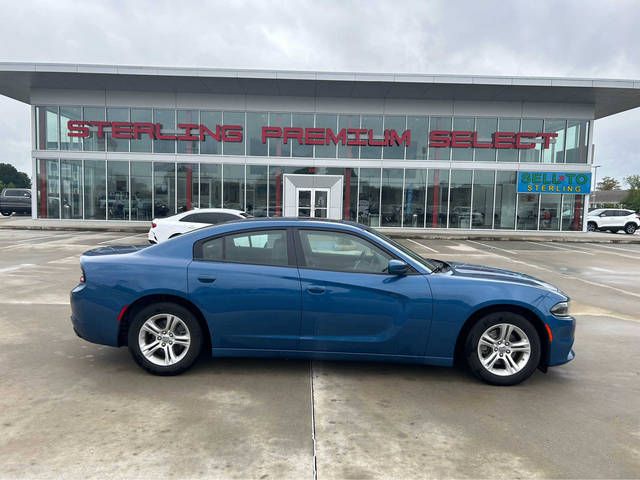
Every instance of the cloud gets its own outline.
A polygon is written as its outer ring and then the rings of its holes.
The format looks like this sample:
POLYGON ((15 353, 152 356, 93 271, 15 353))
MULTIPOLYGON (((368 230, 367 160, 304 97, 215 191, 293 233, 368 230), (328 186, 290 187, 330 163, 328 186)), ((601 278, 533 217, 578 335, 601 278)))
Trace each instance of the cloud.
MULTIPOLYGON (((637 20, 640 16, 640 3, 630 0, 613 2, 540 0, 536 2, 470 1, 325 1, 233 2, 124 0, 81 2, 67 0, 14 2, 0 0, 0 59, 4 61, 31 61, 149 65, 359 71, 631 78, 640 79, 640 51, 637 47, 637 20)), ((640 159, 631 144, 636 134, 640 110, 597 121, 595 127, 597 162, 603 165, 597 175, 622 176, 640 171, 640 159)), ((0 156, 30 173, 29 108, 0 97, 0 156)))

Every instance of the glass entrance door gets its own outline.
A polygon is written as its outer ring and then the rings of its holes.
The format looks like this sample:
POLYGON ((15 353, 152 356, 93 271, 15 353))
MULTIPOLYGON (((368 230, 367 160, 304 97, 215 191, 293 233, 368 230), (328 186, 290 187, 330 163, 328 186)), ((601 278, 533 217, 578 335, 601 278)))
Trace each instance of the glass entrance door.
POLYGON ((312 190, 308 189, 297 189, 297 207, 296 209, 298 217, 311 217, 312 209, 312 190))
POLYGON ((296 211, 298 217, 325 218, 328 218, 329 193, 329 189, 307 189, 299 188, 297 191, 297 198, 296 211))

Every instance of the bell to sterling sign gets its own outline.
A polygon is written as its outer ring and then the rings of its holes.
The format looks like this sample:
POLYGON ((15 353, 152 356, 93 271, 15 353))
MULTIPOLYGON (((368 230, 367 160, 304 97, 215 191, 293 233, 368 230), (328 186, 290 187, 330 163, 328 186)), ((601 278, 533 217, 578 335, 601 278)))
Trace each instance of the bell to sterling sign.
POLYGON ((518 193, 562 193, 589 194, 591 186, 591 173, 572 173, 550 172, 518 172, 518 193))

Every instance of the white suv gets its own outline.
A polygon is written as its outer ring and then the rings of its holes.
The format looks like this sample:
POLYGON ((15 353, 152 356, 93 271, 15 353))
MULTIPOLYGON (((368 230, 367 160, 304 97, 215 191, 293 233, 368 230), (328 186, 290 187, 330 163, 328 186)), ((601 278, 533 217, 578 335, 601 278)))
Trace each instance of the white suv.
POLYGON ((587 231, 602 231, 606 230, 615 233, 621 230, 628 234, 633 234, 640 226, 640 218, 634 211, 623 209, 597 209, 587 213, 587 231))

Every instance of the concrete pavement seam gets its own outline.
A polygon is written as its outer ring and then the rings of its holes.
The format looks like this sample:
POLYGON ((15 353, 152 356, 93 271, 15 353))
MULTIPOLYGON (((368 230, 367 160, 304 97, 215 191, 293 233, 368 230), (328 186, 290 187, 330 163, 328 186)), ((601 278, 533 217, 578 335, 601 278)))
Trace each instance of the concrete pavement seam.
POLYGON ((315 405, 314 394, 313 371, 313 360, 310 360, 310 384, 311 406, 312 433, 313 455, 313 476, 314 480, 317 480, 317 451, 315 429, 315 405))

